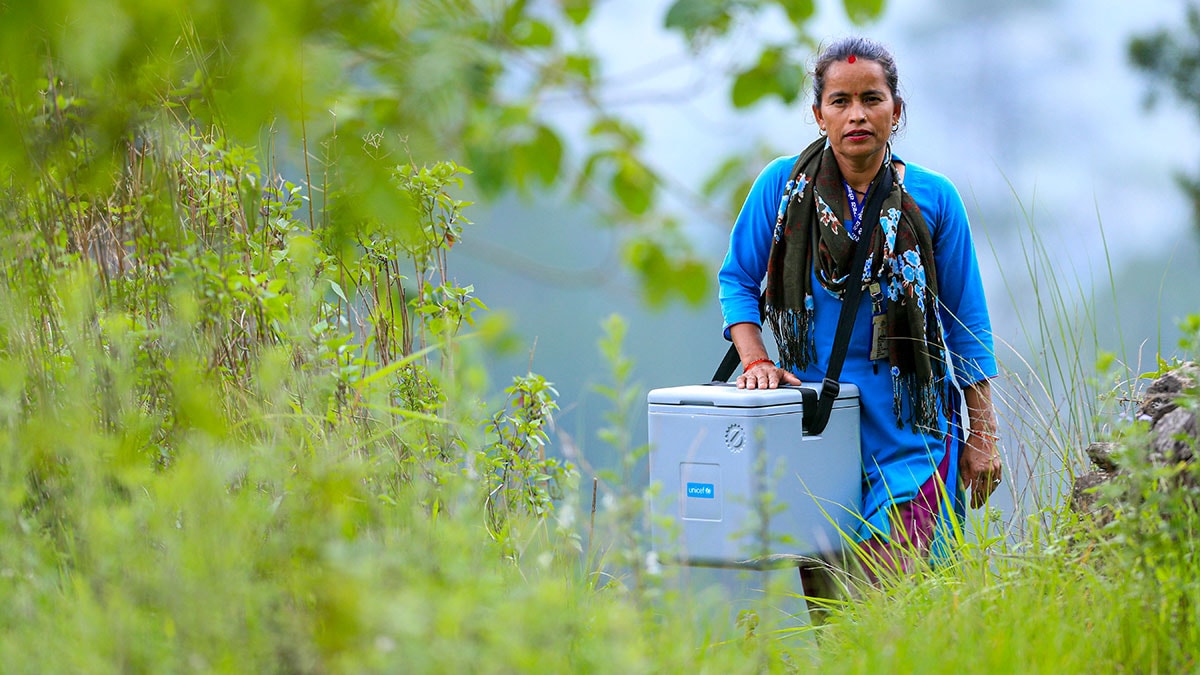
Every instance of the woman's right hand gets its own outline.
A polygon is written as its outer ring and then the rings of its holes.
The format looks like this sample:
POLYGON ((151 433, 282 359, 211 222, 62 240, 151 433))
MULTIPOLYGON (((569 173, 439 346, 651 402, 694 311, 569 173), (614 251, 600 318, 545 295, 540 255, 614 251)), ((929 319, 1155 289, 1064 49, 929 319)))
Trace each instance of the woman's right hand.
POLYGON ((778 367, 772 362, 765 360, 752 364, 750 369, 738 376, 736 380, 736 386, 741 389, 777 389, 781 384, 802 385, 801 380, 793 373, 778 367))

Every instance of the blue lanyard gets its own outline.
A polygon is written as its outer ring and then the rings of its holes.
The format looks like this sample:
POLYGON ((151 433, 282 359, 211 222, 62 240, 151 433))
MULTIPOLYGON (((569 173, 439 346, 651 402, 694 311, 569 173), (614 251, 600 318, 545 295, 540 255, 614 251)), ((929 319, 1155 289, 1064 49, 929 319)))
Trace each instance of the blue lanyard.
POLYGON ((850 185, 843 178, 843 185, 847 194, 847 199, 851 213, 851 226, 849 232, 852 239, 857 241, 861 235, 863 212, 863 202, 858 200, 856 193, 850 185))

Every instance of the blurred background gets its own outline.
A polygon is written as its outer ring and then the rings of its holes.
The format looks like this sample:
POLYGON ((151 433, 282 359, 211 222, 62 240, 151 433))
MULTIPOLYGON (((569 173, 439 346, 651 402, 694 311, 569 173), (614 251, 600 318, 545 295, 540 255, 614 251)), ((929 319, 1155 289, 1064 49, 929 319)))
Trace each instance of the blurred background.
MULTIPOLYGON (((861 33, 891 46, 899 64, 908 122, 894 146, 899 156, 947 175, 962 193, 972 225, 993 318, 998 356, 1009 375, 997 383, 1008 428, 1028 405, 1055 407, 1056 384, 1039 403, 1022 402, 1031 366, 1048 360, 1068 384, 1082 373, 1061 363, 1063 346, 1090 364, 1106 353, 1136 372, 1154 369, 1156 354, 1175 354, 1179 319, 1197 310, 1196 271, 1200 256, 1190 203, 1173 178, 1198 155, 1195 115, 1168 95, 1147 107, 1153 86, 1129 61, 1131 38, 1184 21, 1183 3, 1064 0, 981 1, 888 0, 879 21, 859 27, 849 21, 841 2, 819 2, 808 32, 820 41, 861 33), (1059 318, 1039 321, 1039 311, 1059 318)), ((561 395, 556 444, 573 443, 598 467, 612 464, 611 450, 594 437, 609 403, 592 388, 611 379, 596 347, 602 319, 617 312, 630 324, 625 349, 635 363, 634 380, 644 389, 708 381, 725 349, 714 281, 735 208, 691 208, 689 200, 719 161, 732 153, 748 160, 744 181, 774 156, 796 153, 816 135, 809 88, 790 106, 775 99, 745 112, 731 106, 727 81, 711 75, 737 63, 742 51, 779 37, 783 13, 742 27, 717 49, 699 53, 661 25, 670 2, 618 0, 596 4, 586 33, 611 84, 608 103, 644 129, 646 154, 686 217, 680 228, 712 271, 701 302, 650 308, 620 259, 622 232, 599 224, 597 214, 552 190, 472 208, 473 226, 452 266, 492 310, 507 313, 520 340, 513 350, 489 364, 497 387, 528 367, 552 380, 561 395)), ((1038 468, 1015 444, 1008 447, 1012 491, 998 501, 1006 512, 1038 468)), ((541 114, 570 130, 573 108, 549 102, 541 114)), ((635 421, 634 440, 645 440, 645 405, 635 421)))

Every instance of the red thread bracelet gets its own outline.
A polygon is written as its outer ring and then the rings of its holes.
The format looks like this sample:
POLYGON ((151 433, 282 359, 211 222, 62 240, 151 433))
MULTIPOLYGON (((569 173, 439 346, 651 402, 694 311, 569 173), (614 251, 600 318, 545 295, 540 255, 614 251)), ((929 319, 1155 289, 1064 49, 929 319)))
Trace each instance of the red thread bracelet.
POLYGON ((747 372, 760 363, 766 362, 774 365, 774 361, 768 358, 762 358, 752 362, 744 367, 743 372, 747 372))

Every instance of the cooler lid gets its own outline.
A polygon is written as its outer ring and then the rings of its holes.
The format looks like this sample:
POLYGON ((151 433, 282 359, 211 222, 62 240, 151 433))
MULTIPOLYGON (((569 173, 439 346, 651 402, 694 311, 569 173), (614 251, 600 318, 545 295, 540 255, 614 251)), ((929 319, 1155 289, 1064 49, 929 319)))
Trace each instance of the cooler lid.
MULTIPOLYGON (((803 404, 803 389, 810 389, 819 395, 819 388, 806 385, 802 387, 790 386, 782 386, 777 389, 738 389, 734 384, 715 384, 689 385, 655 389, 650 391, 647 398, 649 404, 706 406, 744 408, 757 408, 803 404)), ((857 398, 858 391, 855 385, 843 384, 838 399, 857 398)))

